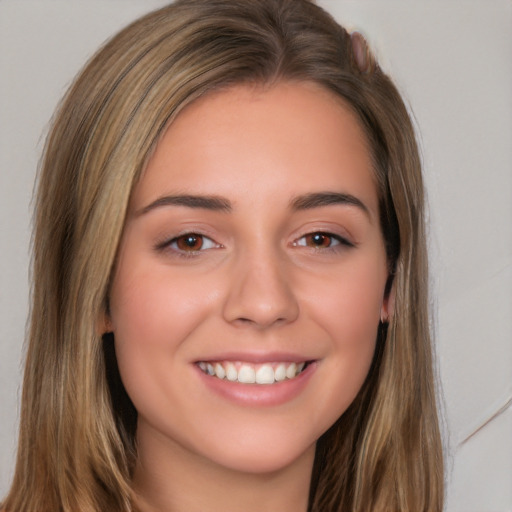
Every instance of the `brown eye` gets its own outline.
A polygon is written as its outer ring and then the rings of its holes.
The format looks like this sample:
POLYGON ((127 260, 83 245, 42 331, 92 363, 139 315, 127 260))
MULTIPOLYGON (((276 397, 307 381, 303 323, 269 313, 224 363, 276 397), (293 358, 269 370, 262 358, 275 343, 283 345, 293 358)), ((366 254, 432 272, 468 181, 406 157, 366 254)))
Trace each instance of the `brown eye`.
POLYGON ((312 233, 304 237, 305 241, 305 245, 309 247, 320 248, 327 248, 331 246, 335 242, 339 243, 333 236, 325 233, 312 233))
POLYGON ((209 237, 196 233, 186 233, 171 240, 168 246, 178 252, 185 253, 192 253, 220 247, 222 247, 209 237))
POLYGON ((204 242, 203 236, 195 233, 190 233, 176 238, 172 245, 174 245, 178 250, 186 252, 197 251, 201 250, 203 246, 204 242))
POLYGON ((329 249, 334 248, 337 246, 342 246, 353 247, 354 245, 349 241, 341 236, 326 232, 312 232, 301 237, 294 242, 295 246, 307 247, 317 249, 329 249))
POLYGON ((188 232, 163 242, 154 247, 159 251, 163 251, 173 253, 180 256, 194 256, 211 249, 222 248, 223 246, 207 236, 193 232, 188 232))

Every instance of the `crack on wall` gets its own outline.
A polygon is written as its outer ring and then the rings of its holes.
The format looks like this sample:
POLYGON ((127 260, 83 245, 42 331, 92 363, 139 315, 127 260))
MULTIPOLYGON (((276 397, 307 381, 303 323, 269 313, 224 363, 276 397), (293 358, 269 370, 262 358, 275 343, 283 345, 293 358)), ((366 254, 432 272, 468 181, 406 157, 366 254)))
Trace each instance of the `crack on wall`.
POLYGON ((467 442, 483 429, 500 416, 508 409, 512 407, 512 395, 510 395, 502 406, 490 416, 485 420, 458 444, 458 447, 460 447, 467 443, 467 442))

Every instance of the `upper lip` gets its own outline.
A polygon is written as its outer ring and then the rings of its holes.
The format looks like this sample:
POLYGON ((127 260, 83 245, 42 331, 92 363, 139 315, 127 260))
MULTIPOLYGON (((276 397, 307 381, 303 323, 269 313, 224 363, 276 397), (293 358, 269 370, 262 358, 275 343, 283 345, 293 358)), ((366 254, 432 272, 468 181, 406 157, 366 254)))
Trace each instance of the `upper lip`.
POLYGON ((271 362, 293 362, 297 363, 316 360, 316 358, 308 355, 294 353, 292 352, 282 352, 278 351, 272 352, 250 352, 238 351, 236 352, 220 352, 213 354, 203 356, 194 360, 194 362, 201 362, 218 361, 245 362, 255 364, 259 364, 271 362))

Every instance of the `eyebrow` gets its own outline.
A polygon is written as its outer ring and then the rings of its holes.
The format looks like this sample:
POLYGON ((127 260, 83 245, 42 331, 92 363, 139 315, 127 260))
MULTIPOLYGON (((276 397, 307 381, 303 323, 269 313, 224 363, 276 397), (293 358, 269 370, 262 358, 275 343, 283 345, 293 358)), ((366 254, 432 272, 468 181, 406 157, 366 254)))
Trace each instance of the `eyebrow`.
POLYGON ((371 217, 370 212, 366 205, 358 198, 350 194, 335 192, 319 192, 315 193, 311 193, 299 196, 295 198, 291 201, 291 207, 295 210, 307 210, 326 206, 337 205, 342 205, 355 206, 371 217))
MULTIPOLYGON (((190 208, 224 212, 228 213, 232 211, 232 203, 227 199, 219 196, 201 195, 193 195, 185 194, 183 195, 176 195, 162 196, 143 208, 136 212, 136 216, 145 214, 159 207, 172 206, 182 206, 190 208)), ((361 200, 350 194, 335 192, 315 192, 301 195, 291 200, 290 205, 292 209, 297 211, 306 210, 334 205, 343 205, 354 206, 358 208, 366 214, 371 217, 369 210, 361 200)))
POLYGON ((224 198, 216 196, 190 195, 171 195, 161 197, 154 201, 137 212, 136 215, 141 215, 160 207, 171 206, 182 206, 197 209, 204 209, 214 211, 229 212, 233 209, 230 201, 224 198))

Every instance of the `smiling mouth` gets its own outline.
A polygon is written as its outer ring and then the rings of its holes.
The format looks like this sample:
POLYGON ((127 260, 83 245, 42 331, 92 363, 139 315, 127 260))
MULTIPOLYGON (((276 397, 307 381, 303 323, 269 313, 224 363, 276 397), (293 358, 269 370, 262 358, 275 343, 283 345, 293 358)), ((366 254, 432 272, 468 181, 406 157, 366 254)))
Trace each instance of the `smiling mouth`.
POLYGON ((310 361, 306 361, 297 363, 293 362, 289 363, 285 362, 274 363, 253 364, 246 362, 201 361, 196 364, 201 370, 205 374, 218 379, 245 384, 252 384, 269 385, 287 380, 292 380, 302 373, 308 365, 310 361))

